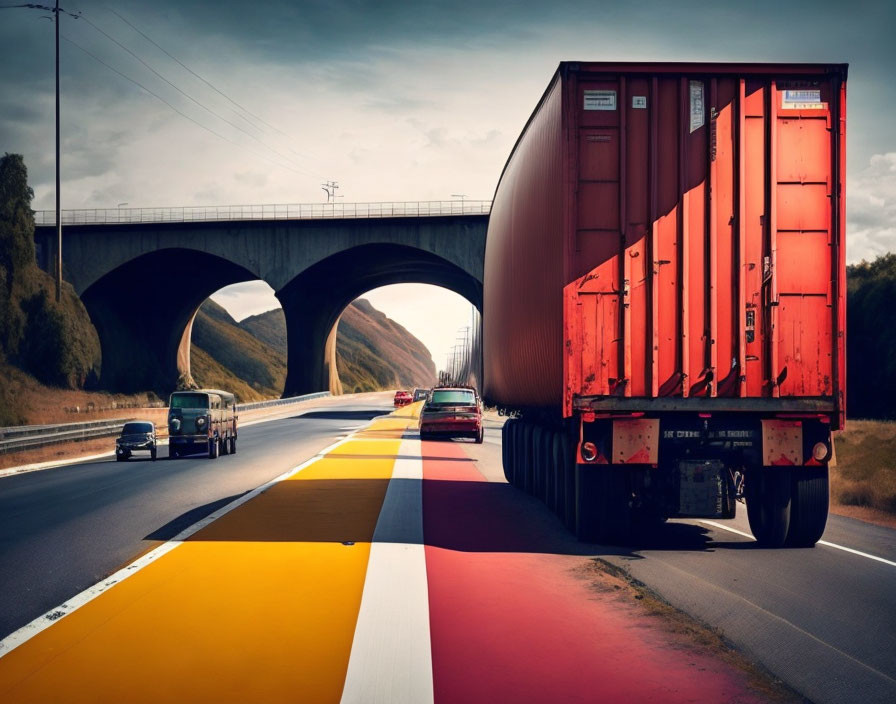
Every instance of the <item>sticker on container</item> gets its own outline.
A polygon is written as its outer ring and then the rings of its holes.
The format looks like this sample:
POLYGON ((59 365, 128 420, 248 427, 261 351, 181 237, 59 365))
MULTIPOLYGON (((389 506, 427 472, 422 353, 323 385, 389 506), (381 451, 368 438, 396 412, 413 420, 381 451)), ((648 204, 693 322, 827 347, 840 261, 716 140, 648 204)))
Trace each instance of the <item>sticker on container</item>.
POLYGON ((782 93, 782 109, 823 109, 827 106, 821 101, 821 93, 820 89, 801 89, 799 90, 784 90, 782 93))
POLYGON ((647 96, 632 96, 632 109, 647 109, 647 96))
POLYGON ((612 90, 584 90, 584 111, 595 110, 616 111, 616 91, 612 90))
POLYGON ((702 81, 690 81, 690 131, 691 133, 703 126, 705 122, 704 93, 704 86, 702 81))

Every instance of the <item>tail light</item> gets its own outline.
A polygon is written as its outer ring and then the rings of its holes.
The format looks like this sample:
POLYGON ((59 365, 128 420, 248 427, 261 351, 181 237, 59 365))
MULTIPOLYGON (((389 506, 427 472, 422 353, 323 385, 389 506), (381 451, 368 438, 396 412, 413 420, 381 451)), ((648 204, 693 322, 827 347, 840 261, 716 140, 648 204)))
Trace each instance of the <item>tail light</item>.
POLYGON ((814 445, 812 453, 815 460, 819 462, 824 462, 830 459, 831 455, 831 449, 825 442, 819 442, 814 445))

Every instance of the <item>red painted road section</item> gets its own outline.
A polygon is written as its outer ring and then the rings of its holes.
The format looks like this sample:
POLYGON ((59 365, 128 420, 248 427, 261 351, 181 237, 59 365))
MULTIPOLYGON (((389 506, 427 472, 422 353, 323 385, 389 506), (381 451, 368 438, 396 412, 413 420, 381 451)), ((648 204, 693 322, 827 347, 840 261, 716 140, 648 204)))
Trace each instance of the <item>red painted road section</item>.
POLYGON ((529 534, 518 505, 506 492, 515 491, 507 485, 487 482, 458 443, 424 442, 423 504, 432 647, 435 703, 553 702, 743 702, 762 701, 748 690, 745 677, 714 659, 670 646, 670 639, 644 612, 610 594, 596 595, 579 569, 588 565, 587 558, 540 553, 540 536, 529 534))

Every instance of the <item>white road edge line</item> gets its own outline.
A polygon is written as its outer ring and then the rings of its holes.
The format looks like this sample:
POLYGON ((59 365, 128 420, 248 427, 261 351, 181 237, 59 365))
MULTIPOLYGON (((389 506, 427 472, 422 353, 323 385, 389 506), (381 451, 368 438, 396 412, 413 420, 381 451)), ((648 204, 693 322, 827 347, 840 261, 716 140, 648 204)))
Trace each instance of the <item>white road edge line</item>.
POLYGON ((76 595, 59 606, 38 617, 0 641, 0 659, 62 618, 72 613, 115 585, 121 582, 182 544, 189 537, 219 518, 259 495, 276 484, 300 472, 349 440, 350 436, 338 441, 321 450, 312 457, 259 487, 254 489, 183 530, 175 537, 144 555, 100 582, 76 595))
MULTIPOLYGON (((840 550, 889 565, 896 567, 896 562, 837 544, 822 540, 818 540, 818 544, 840 550)), ((752 539, 755 537, 750 534, 713 521, 703 520, 699 520, 698 522, 752 539)))
POLYGON ((393 702, 410 702, 426 704, 434 700, 432 653, 429 606, 429 594, 423 538, 422 503, 423 464, 420 441, 405 436, 401 444, 374 533, 354 636, 341 699, 342 704, 389 704, 393 702))
MULTIPOLYGON (((111 451, 106 453, 75 457, 63 460, 54 460, 17 466, 0 470, 0 478, 37 471, 105 459, 114 458, 115 452, 111 451)), ((319 409, 316 407, 302 410, 297 413, 282 411, 269 417, 255 419, 239 424, 239 428, 249 427, 257 424, 279 420, 284 420, 290 417, 297 417, 319 409)), ((157 445, 163 447, 168 445, 168 439, 158 441, 157 445)))

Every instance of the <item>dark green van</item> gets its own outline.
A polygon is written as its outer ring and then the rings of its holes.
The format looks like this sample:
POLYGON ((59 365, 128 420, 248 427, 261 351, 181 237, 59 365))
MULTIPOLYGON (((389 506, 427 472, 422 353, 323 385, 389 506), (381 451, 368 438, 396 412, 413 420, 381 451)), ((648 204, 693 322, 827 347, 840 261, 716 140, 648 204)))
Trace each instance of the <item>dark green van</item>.
POLYGON ((176 391, 170 397, 168 417, 169 443, 169 458, 206 451, 210 459, 215 459, 221 454, 232 454, 236 452, 237 420, 235 396, 229 392, 212 389, 176 391))

